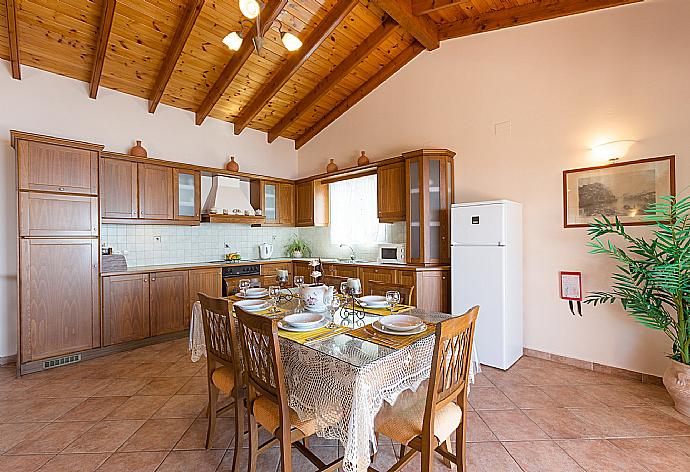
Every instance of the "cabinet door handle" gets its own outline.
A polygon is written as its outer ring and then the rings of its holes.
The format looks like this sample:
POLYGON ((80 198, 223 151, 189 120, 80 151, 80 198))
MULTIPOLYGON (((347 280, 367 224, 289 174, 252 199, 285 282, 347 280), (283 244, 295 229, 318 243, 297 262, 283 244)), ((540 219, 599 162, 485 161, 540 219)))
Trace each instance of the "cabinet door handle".
POLYGON ((95 269, 99 268, 98 267, 98 264, 94 264, 93 267, 95 269))
POLYGON ((145 282, 148 282, 148 279, 146 277, 142 280, 145 282))
POLYGON ((152 282, 156 280, 156 278, 154 277, 152 278, 151 279, 152 282))
POLYGON ((58 191, 64 191, 65 190, 64 187, 58 187, 58 191))
POLYGON ((139 213, 143 216, 145 214, 143 210, 139 213))

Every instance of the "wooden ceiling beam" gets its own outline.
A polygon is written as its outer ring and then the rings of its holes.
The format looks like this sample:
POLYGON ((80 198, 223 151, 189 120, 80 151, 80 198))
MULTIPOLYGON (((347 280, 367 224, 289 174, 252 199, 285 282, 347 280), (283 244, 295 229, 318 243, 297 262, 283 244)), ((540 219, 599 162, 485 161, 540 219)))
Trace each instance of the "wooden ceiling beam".
POLYGON ((375 89, 413 59, 420 53, 425 50, 424 46, 417 42, 414 42, 381 69, 356 90, 327 113, 323 118, 295 140, 295 149, 299 149, 305 144, 375 89))
POLYGON ((105 0, 99 29, 95 60, 90 82, 90 90, 89 94, 90 98, 95 99, 97 95, 108 45, 111 30, 114 17, 114 13, 116 5, 116 0, 105 0))
POLYGON ((376 0, 376 3, 404 29, 428 50, 433 50, 438 48, 440 44, 438 30, 438 26, 426 16, 416 16, 412 9, 412 5, 410 0, 376 0))
POLYGON ((20 60, 19 47, 18 33, 15 0, 5 0, 7 21, 9 49, 12 76, 14 79, 21 80, 20 60))
MULTIPOLYGON (((220 75, 203 100, 196 113, 195 121, 197 125, 201 125, 205 119, 210 113, 225 91, 235 78, 243 66, 254 51, 254 45, 252 39, 256 34, 256 23, 248 33, 239 50, 235 52, 222 71, 220 75)), ((265 33, 289 1, 287 0, 270 0, 260 14, 261 32, 261 36, 265 33)))
POLYGON ((205 0, 190 0, 176 29, 163 63, 159 72, 149 100, 149 112, 154 113, 161 99, 173 72, 176 64, 183 50, 196 21, 202 9, 205 0))
POLYGON ((443 25, 439 28, 440 38, 442 40, 466 36, 478 33, 527 24, 611 7, 640 2, 645 0, 546 0, 539 3, 532 3, 483 14, 474 17, 443 25))
POLYGON ((379 27, 357 46, 353 52, 349 55, 323 79, 268 132, 268 143, 273 142, 287 127, 304 113, 317 101, 327 93, 339 82, 355 68, 385 40, 398 26, 396 22, 389 18, 387 18, 380 27, 379 27))
POLYGON ((471 4, 471 0, 412 0, 412 10, 415 15, 419 16, 424 15, 444 9, 453 6, 459 6, 471 4))
POLYGON ((275 74, 251 99, 241 110, 234 122, 234 134, 238 135, 285 84, 299 69, 316 50, 331 34, 359 2, 359 0, 338 0, 334 7, 330 10, 306 39, 300 49, 290 55, 285 63, 275 74))

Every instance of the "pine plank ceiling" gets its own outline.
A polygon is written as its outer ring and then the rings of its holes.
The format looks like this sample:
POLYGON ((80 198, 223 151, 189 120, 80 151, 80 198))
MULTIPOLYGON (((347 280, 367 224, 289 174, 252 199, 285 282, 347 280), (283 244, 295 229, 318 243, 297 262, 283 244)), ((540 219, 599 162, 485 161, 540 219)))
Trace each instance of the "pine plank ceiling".
POLYGON ((152 114, 159 102, 193 112, 199 125, 208 116, 234 123, 235 135, 247 127, 267 132, 269 142, 280 136, 294 140, 298 149, 422 51, 436 48, 442 40, 631 3, 644 0, 268 0, 261 13, 266 26, 264 47, 260 55, 254 53, 251 41, 245 40, 241 49, 233 53, 221 41, 230 31, 238 29, 241 14, 237 0, 0 0, 0 57, 11 62, 9 73, 20 80, 22 64, 87 82, 90 96, 95 99, 100 86, 148 99, 152 114), (288 52, 280 41, 279 22, 305 43, 297 52, 288 52))

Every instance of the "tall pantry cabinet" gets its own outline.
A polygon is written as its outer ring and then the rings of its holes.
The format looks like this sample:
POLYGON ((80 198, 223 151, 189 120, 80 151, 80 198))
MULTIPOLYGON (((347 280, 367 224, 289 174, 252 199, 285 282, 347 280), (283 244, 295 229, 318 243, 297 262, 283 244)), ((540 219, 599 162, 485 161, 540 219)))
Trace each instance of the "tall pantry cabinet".
POLYGON ((104 146, 11 131, 12 144, 17 156, 18 224, 18 367, 23 371, 28 364, 45 363, 44 367, 65 361, 62 357, 100 346, 99 291, 99 270, 98 171, 99 155, 104 146))

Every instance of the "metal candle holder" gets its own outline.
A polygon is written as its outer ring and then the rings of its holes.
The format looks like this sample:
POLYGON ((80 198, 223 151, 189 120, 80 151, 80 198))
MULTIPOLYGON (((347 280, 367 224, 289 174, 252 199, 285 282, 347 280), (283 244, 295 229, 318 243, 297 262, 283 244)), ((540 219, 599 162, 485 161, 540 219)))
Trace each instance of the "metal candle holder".
POLYGON ((288 284, 288 276, 283 276, 277 275, 276 278, 278 284, 280 288, 280 293, 278 297, 278 303, 284 302, 288 302, 292 301, 296 297, 300 294, 294 294, 289 290, 284 289, 289 289, 288 284))
POLYGON ((352 291, 348 289, 345 294, 346 298, 346 301, 343 307, 341 308, 342 318, 349 320, 351 316, 353 321, 363 321, 366 315, 363 309, 358 310, 357 307, 363 308, 361 304, 357 301, 356 296, 357 294, 352 293, 352 291))

